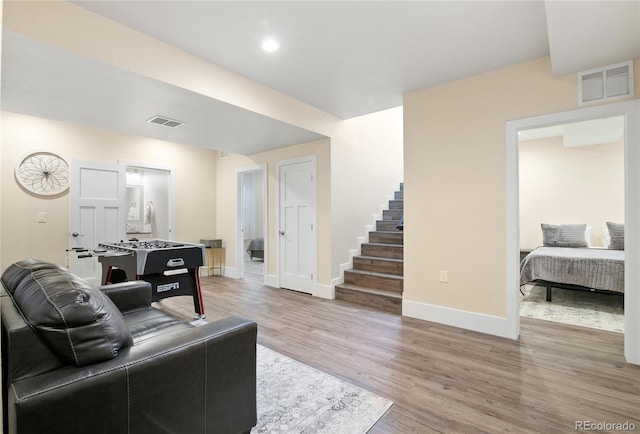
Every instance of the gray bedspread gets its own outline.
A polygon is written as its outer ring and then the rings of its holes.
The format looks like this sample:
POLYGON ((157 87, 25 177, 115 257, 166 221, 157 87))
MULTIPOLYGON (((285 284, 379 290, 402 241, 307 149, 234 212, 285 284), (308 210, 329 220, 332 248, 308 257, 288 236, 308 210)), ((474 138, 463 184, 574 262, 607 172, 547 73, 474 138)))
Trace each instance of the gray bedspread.
POLYGON ((537 280, 543 280, 548 282, 569 284, 582 286, 594 289, 620 292, 624 292, 624 250, 616 250, 584 248, 538 247, 523 259, 521 266, 521 276, 520 281, 521 285, 537 280))

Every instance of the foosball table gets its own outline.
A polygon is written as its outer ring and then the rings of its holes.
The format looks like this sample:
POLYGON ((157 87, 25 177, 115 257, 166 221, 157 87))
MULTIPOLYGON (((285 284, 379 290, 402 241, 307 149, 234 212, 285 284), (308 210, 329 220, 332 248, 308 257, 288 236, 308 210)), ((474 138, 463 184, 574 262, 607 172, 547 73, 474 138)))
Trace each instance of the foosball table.
POLYGON ((173 296, 189 295, 193 297, 196 319, 205 318, 198 268, 204 265, 204 244, 186 243, 153 239, 155 240, 136 240, 100 243, 96 252, 98 256, 98 260, 102 265, 102 284, 115 283, 125 280, 143 280, 152 284, 152 300, 156 301, 173 296))

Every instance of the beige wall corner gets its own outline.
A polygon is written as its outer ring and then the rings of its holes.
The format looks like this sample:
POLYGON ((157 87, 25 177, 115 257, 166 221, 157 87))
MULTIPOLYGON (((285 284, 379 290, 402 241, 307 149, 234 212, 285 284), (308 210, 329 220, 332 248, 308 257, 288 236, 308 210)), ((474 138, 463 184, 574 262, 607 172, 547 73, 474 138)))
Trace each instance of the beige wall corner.
MULTIPOLYGON (((505 121, 578 108, 576 75, 552 76, 549 58, 543 58, 461 80, 407 94, 404 99, 405 235, 405 301, 498 317, 506 318, 506 164, 505 121), (440 270, 448 271, 448 283, 440 282, 440 270)), ((640 75, 639 61, 634 64, 636 84, 640 75)))
POLYGON ((14 167, 19 158, 31 150, 44 148, 61 153, 68 159, 85 160, 117 164, 119 160, 143 162, 171 167, 174 174, 176 215, 175 239, 187 242, 196 242, 216 232, 215 198, 216 188, 216 152, 201 148, 129 135, 8 112, 2 112, 1 176, 0 247, 3 269, 16 260, 34 257, 64 265, 66 261, 66 250, 69 244, 69 193, 51 198, 43 198, 32 195, 20 188, 14 177, 14 167), (47 212, 47 224, 36 223, 37 212, 47 212))

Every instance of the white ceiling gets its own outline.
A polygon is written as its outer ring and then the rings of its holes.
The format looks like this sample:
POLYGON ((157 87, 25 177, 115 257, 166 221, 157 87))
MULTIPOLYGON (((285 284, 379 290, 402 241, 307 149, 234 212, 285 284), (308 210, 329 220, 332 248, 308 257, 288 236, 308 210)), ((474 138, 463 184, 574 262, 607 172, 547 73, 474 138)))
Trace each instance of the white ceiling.
MULTIPOLYGON (((78 1, 73 3, 217 64, 341 118, 348 118, 402 105, 403 93, 550 55, 554 73, 565 74, 640 57, 640 5, 639 1, 613 2, 471 1, 353 1, 293 1, 283 2, 261 1, 78 1), (259 46, 266 36, 277 38, 282 48, 274 53, 265 53, 259 46)), ((187 122, 176 130, 153 136, 238 153, 249 153, 321 136, 199 95, 120 70, 13 35, 3 40, 3 107, 59 119, 149 136, 149 126, 141 127, 130 120, 152 111, 148 117, 157 114, 187 122), (210 110, 220 121, 219 130, 204 124, 197 114, 210 110), (67 79, 58 73, 66 68, 84 71, 67 79), (65 98, 54 100, 55 92, 75 95, 70 104, 65 98), (20 72, 35 65, 41 74, 20 72), (50 59, 45 65, 39 57, 50 59), (259 135, 253 131, 260 124, 259 135)))

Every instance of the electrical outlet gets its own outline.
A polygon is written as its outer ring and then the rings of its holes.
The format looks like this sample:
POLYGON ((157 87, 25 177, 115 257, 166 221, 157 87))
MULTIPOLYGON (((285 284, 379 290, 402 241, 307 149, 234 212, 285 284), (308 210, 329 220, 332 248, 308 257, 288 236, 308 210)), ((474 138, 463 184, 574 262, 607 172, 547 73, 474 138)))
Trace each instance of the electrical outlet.
POLYGON ((445 270, 441 270, 440 273, 440 282, 445 283, 449 282, 448 281, 448 272, 445 270))
POLYGON ((38 212, 37 217, 37 222, 40 223, 46 223, 46 212, 38 212))

